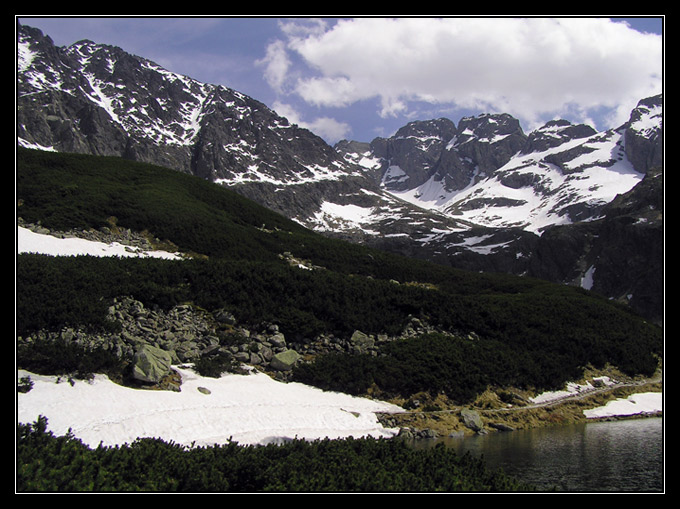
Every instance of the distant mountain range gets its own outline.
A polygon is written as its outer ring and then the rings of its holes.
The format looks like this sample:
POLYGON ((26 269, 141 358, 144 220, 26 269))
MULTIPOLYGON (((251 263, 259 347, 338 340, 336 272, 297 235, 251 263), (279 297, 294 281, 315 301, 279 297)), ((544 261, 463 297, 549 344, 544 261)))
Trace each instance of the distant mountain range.
POLYGON ((658 323, 663 318, 663 136, 661 95, 641 100, 624 126, 604 132, 558 119, 526 135, 516 119, 506 114, 488 114, 459 120, 437 119, 410 123, 388 138, 377 138, 370 142, 343 141, 332 147, 311 132, 289 122, 263 104, 227 87, 202 83, 164 69, 150 61, 111 46, 84 41, 60 48, 36 28, 17 26, 17 143, 21 146, 55 151, 115 156, 164 166, 221 184, 316 231, 379 248, 466 269, 528 275, 581 286, 630 305, 658 323))

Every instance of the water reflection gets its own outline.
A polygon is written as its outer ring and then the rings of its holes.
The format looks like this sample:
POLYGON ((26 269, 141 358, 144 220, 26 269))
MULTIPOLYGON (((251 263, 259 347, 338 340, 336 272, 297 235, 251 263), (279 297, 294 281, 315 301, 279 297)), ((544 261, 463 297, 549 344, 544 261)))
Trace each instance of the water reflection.
POLYGON ((492 433, 485 435, 462 438, 443 438, 436 441, 421 441, 418 447, 430 447, 440 441, 462 454, 468 451, 478 457, 482 457, 490 468, 503 468, 507 474, 545 490, 555 487, 560 491, 583 492, 663 492, 663 418, 646 418, 641 419, 560 426, 521 431, 492 433))

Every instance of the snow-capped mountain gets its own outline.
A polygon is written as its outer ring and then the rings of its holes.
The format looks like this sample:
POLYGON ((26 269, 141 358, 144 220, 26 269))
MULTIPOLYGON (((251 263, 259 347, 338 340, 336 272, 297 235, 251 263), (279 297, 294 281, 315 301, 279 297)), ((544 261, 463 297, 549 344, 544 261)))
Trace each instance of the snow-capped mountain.
POLYGON ((256 100, 223 86, 205 84, 166 70, 146 59, 126 53, 120 48, 82 41, 65 48, 57 47, 37 29, 19 25, 17 49, 17 136, 19 145, 48 150, 116 156, 157 164, 188 173, 234 188, 264 205, 306 224, 345 230, 355 225, 345 217, 329 214, 326 196, 341 198, 356 194, 359 206, 368 205, 375 210, 392 209, 392 214, 380 213, 371 217, 371 223, 383 223, 406 212, 419 217, 431 217, 430 213, 391 197, 366 177, 363 168, 345 160, 336 150, 310 131, 293 124, 256 100))
POLYGON ((381 178, 381 186, 392 194, 414 204, 472 224, 494 228, 519 228, 536 233, 549 226, 597 218, 601 208, 619 194, 627 192, 642 180, 650 167, 660 164, 660 150, 647 162, 647 156, 629 158, 629 140, 642 138, 654 148, 661 131, 661 97, 641 102, 631 116, 631 121, 616 129, 600 133, 585 125, 575 125, 565 120, 552 121, 527 135, 523 133, 517 120, 508 115, 485 115, 463 118, 457 127, 447 119, 410 123, 390 138, 375 140, 361 152, 349 152, 347 144, 339 146, 348 160, 363 164, 381 178))
POLYGON ((293 125, 259 102, 226 87, 204 84, 185 76, 169 72, 150 61, 127 53, 119 48, 82 41, 65 48, 57 48, 37 30, 21 26, 18 32, 18 107, 17 132, 20 144, 57 150, 120 156, 162 164, 230 185, 250 181, 274 183, 301 183, 352 175, 353 169, 319 138, 293 125), (278 145, 285 145, 289 150, 281 150, 278 145))
POLYGON ((559 225, 598 221, 608 203, 642 183, 650 169, 662 167, 662 96, 641 100, 628 122, 616 129, 600 133, 587 126, 556 120, 526 135, 515 118, 506 114, 487 114, 459 120, 437 119, 410 123, 388 138, 377 138, 369 142, 342 141, 333 148, 311 132, 296 125, 258 101, 227 87, 207 84, 169 71, 146 59, 127 53, 122 49, 83 40, 62 49, 36 29, 19 25, 17 29, 17 144, 47 150, 115 156, 167 166, 230 187, 261 204, 318 231, 406 254, 468 269, 530 274, 560 280, 546 268, 552 262, 536 259, 536 249, 545 232, 559 225))

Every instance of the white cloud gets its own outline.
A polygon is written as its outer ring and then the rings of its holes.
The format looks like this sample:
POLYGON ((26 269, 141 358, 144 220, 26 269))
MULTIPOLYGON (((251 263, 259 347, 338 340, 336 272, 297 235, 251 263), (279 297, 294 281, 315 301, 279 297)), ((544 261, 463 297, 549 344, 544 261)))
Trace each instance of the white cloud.
POLYGON ((311 120, 304 120, 299 112, 291 105, 280 102, 276 102, 272 108, 280 115, 288 119, 290 122, 310 130, 330 143, 334 143, 341 140, 349 137, 351 130, 350 125, 325 116, 311 120))
MULTIPOLYGON (((288 82, 305 101, 316 106, 346 106, 361 100, 379 98, 382 116, 407 113, 411 101, 512 113, 527 124, 568 113, 583 120, 590 118, 594 110, 609 108, 613 110, 612 125, 597 127, 610 127, 624 122, 638 100, 661 92, 662 74, 662 41, 660 36, 636 32, 626 25, 601 18, 395 18, 358 18, 339 21, 333 25, 317 20, 302 25, 292 21, 285 23, 286 52, 305 64, 305 68, 297 67, 295 76, 289 68, 278 67, 277 83, 288 82)), ((276 50, 283 52, 285 46, 279 45, 276 50)))
POLYGON ((268 84, 277 92, 282 92, 291 63, 286 52, 285 46, 283 41, 278 40, 269 44, 266 50, 266 56, 262 59, 256 62, 257 65, 261 65, 265 67, 264 77, 268 84))

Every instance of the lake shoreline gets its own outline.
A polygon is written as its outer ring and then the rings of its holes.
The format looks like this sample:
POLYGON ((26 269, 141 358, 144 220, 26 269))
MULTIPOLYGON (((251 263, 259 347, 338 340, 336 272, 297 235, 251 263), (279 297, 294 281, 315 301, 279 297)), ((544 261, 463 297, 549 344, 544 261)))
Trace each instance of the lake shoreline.
POLYGON ((541 404, 507 405, 499 404, 492 391, 469 406, 454 406, 432 409, 434 405, 431 401, 427 407, 401 413, 381 414, 377 416, 385 427, 400 428, 400 434, 407 437, 438 438, 450 436, 470 436, 489 433, 505 432, 579 423, 600 422, 658 417, 663 417, 663 410, 657 410, 592 417, 587 417, 586 411, 602 408, 608 403, 643 393, 663 393, 663 384, 657 376, 649 381, 625 384, 620 384, 587 394, 581 394, 545 402, 541 404), (463 409, 477 417, 476 422, 471 424, 470 419, 463 416, 463 409))

